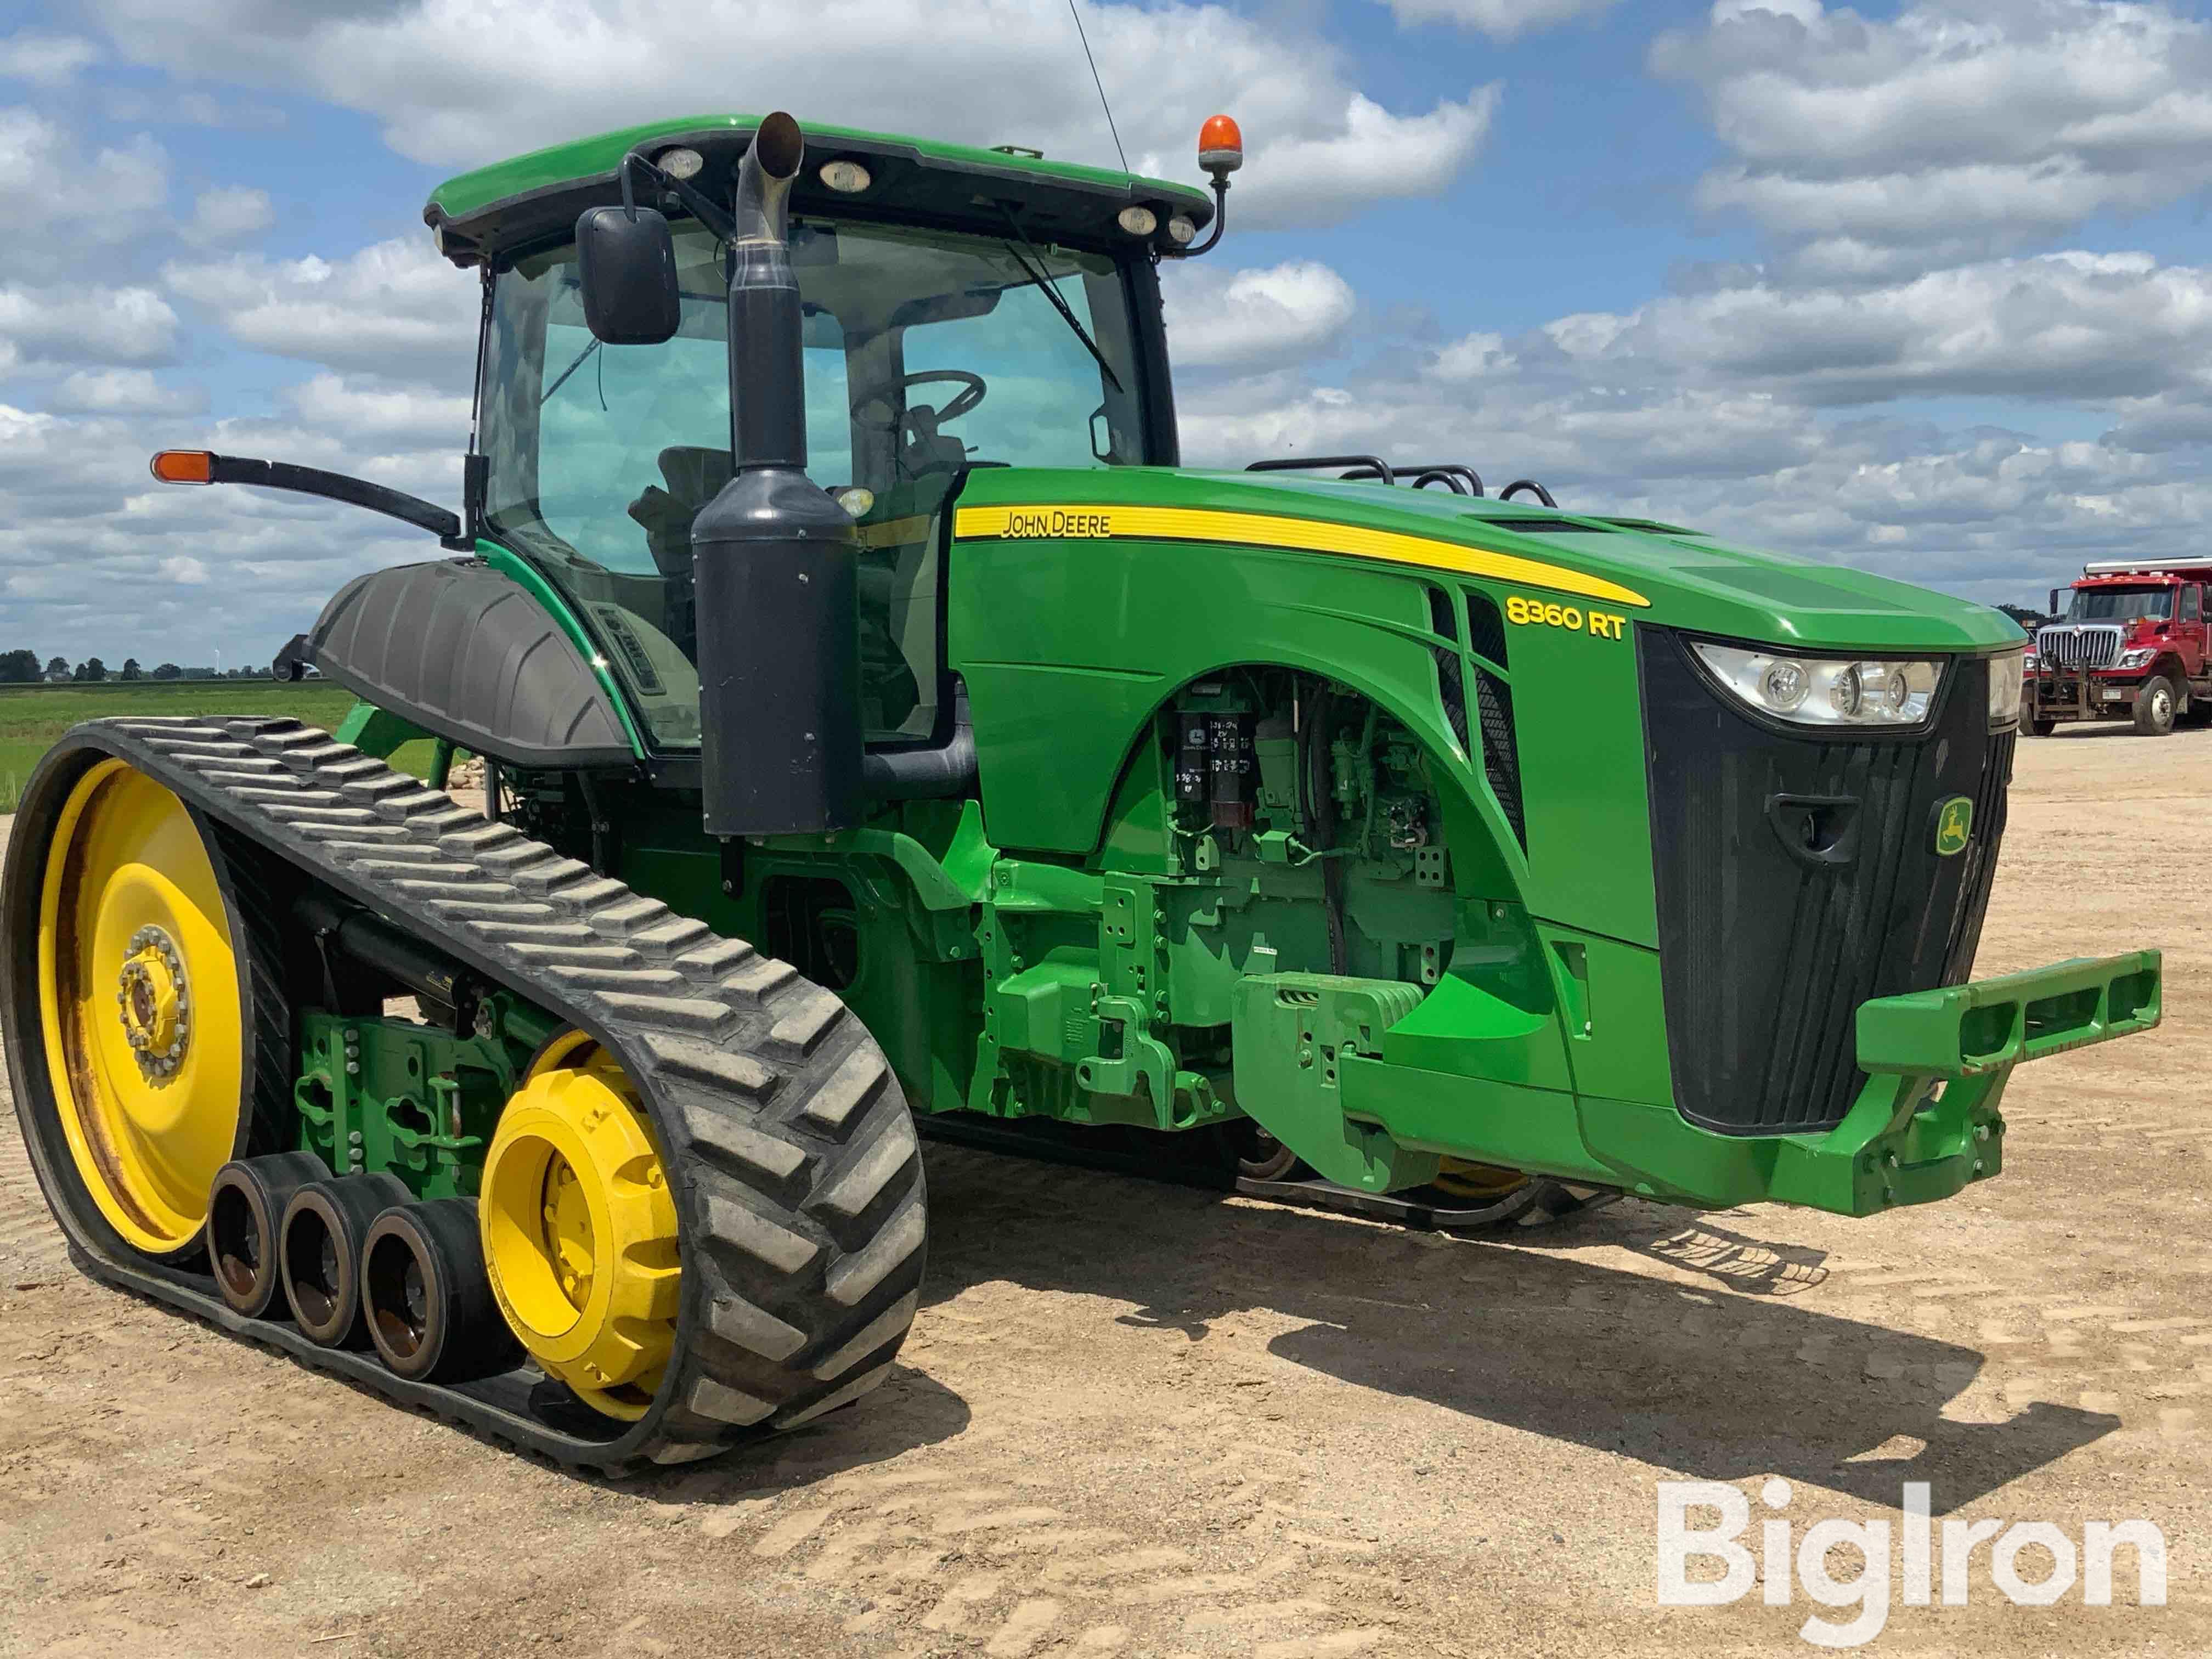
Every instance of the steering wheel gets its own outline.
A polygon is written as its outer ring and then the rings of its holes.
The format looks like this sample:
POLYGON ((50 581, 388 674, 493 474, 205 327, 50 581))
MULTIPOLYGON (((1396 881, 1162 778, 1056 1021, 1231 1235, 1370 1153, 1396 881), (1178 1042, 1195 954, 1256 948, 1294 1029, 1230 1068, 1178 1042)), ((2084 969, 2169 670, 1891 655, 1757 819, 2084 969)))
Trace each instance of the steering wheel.
POLYGON ((896 407, 888 392, 872 392, 853 404, 852 414, 858 423, 878 431, 897 431, 902 423, 914 423, 915 416, 926 414, 929 430, 970 413, 985 398, 988 387, 981 375, 956 368, 911 372, 902 376, 896 390, 902 393, 919 385, 956 382, 963 388, 941 407, 933 409, 908 405, 904 419, 872 419, 861 412, 878 404, 888 410, 896 407))

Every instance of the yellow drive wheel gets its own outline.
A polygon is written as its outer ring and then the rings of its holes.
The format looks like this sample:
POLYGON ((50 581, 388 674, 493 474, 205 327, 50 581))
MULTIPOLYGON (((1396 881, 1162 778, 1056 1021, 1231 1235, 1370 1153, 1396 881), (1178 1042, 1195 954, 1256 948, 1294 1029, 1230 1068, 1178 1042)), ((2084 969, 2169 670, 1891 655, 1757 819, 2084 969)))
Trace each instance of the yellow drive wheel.
POLYGON ((605 1415, 630 1421, 642 1416, 658 1389, 673 1348, 679 1289, 678 1218, 658 1148, 635 1091, 618 1063, 585 1034, 573 1031, 548 1047, 500 1118, 483 1172, 478 1209, 485 1261, 494 1294, 510 1328, 542 1368, 605 1415))
POLYGON ((54 825, 41 888, 38 967, 43 1035, 62 1127, 76 1170, 103 1216, 133 1248, 155 1258, 176 1255, 199 1243, 215 1174, 245 1149, 244 1048, 237 962, 230 924, 209 853, 193 821, 176 795, 120 760, 105 760, 78 780, 54 825))

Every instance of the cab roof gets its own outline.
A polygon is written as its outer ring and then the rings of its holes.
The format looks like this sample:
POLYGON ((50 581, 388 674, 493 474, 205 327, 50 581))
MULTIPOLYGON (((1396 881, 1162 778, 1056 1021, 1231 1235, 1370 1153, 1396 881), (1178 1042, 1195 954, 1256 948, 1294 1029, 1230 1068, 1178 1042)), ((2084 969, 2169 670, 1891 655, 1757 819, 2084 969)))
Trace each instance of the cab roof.
MULTIPOLYGON (((1033 238, 1124 252, 1139 240, 1120 228, 1116 216, 1132 204, 1152 208, 1159 225, 1150 242, 1167 252, 1166 222, 1178 213, 1202 229, 1213 216, 1212 200, 1193 186, 1010 151, 973 148, 846 128, 804 125, 806 159, 793 190, 793 213, 831 213, 951 225, 977 222, 1004 228, 1003 201, 1017 207, 1024 231, 1033 238), (861 161, 872 178, 865 191, 841 195, 821 184, 821 167, 839 158, 861 161)), ((676 118, 570 141, 454 177, 434 190, 423 212, 447 258, 465 267, 568 234, 582 210, 615 198, 617 167, 633 149, 650 158, 678 146, 699 151, 705 163, 693 184, 712 197, 726 200, 761 117, 736 113, 676 118)))

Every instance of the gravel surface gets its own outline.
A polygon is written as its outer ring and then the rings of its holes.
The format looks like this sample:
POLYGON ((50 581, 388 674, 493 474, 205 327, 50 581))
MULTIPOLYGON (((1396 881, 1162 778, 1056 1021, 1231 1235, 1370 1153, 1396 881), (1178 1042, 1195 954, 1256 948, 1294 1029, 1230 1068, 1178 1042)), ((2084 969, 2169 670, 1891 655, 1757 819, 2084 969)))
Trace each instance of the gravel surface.
POLYGON ((609 1484, 562 1475, 83 1279, 67 1265, 7 1114, 0 1124, 0 1654, 441 1655, 1572 1655, 1812 1652, 1796 1637, 1810 1605, 1662 1608, 1655 1605, 1655 1483, 1705 1478, 1758 1495, 1771 1475, 1791 1483, 1788 1523, 1895 1516, 1904 1481, 1929 1480, 1940 1516, 2051 1522, 2078 1540, 2087 1520, 2152 1519, 2170 1540, 2170 1605, 2137 1610, 2127 1552, 2114 1607, 2011 1606, 1978 1553, 1965 1607, 1896 1607, 1874 1650, 1925 1654, 2203 1653, 2212 1649, 2203 1559, 2212 1288, 2203 1049, 2212 939, 2192 871, 2212 853, 2212 731, 2156 742, 2094 732, 2021 745, 2014 818, 1979 971, 2155 943, 2167 949, 2168 1022, 2161 1033, 2023 1068, 2005 1101, 2013 1127, 2003 1177, 1949 1202, 1861 1223, 1765 1206, 1702 1216, 1632 1202, 1507 1243, 1450 1242, 1140 1182, 929 1149, 934 1243, 923 1311, 891 1381, 854 1411, 708 1467, 609 1484))

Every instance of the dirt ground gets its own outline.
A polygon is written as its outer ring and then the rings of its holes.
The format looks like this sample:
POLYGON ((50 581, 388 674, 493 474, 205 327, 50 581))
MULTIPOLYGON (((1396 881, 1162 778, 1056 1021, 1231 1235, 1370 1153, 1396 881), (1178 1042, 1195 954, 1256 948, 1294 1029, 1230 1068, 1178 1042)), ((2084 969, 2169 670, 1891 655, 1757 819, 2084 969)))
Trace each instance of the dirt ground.
POLYGON ((2087 1521, 2148 1518, 2169 1540, 2169 1605, 2136 1608, 2131 1553, 2120 1553, 2116 1606, 2013 1607, 1977 1556, 1966 1606, 1895 1608, 1874 1651, 1923 1654, 2200 1654, 2212 1650, 2205 1556, 2212 1309, 2206 1182, 2212 1091, 2191 1068, 2207 1033, 2212 937, 2192 872, 2212 852, 2212 730, 2158 743, 2094 732, 2021 744, 2010 831, 1979 972, 2155 943, 2167 951, 2165 1030, 2021 1069, 2012 1083, 2004 1176, 1952 1201, 1860 1223, 1768 1206, 1700 1216, 1633 1202, 1506 1243, 1449 1242, 1182 1190, 931 1148, 933 1244, 924 1310, 890 1382, 854 1410, 717 1464, 609 1484, 562 1474, 86 1281, 67 1265, 7 1114, 0 1126, 0 1654, 444 1656, 1221 1655, 1726 1654, 1796 1651, 1809 1603, 1662 1609, 1655 1601, 1656 1482, 1715 1479, 1757 1497, 1770 1475, 1791 1482, 1789 1523, 1896 1515, 1903 1481, 1929 1480, 1938 1516, 2050 1522, 2077 1541, 2087 1521))

